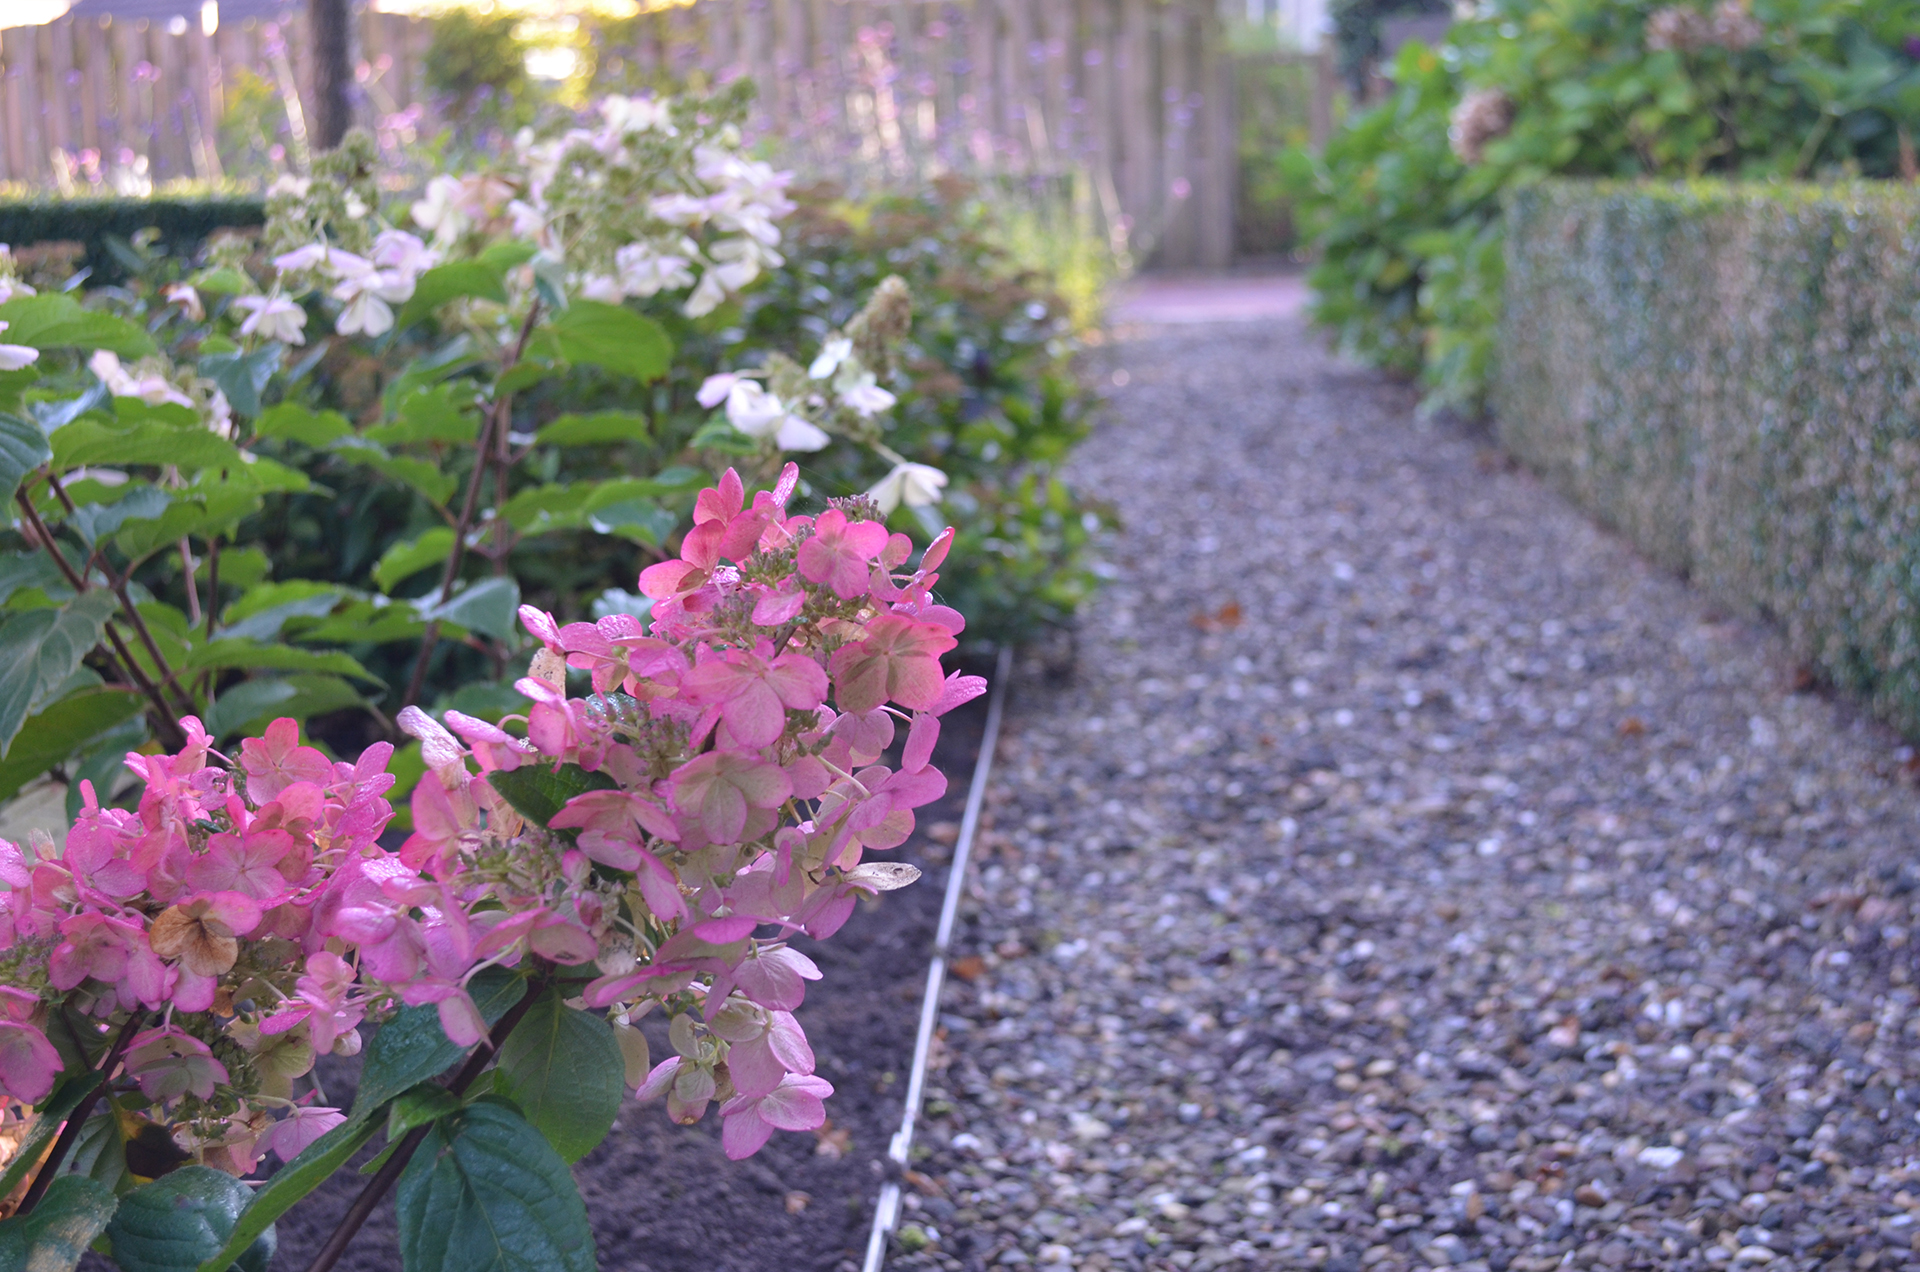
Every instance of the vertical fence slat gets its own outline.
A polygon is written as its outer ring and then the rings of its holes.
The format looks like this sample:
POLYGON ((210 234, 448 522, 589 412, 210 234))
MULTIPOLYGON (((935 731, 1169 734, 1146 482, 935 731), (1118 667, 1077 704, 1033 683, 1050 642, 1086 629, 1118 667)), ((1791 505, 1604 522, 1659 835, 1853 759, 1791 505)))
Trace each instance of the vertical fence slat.
POLYGON ((1119 108, 1120 161, 1118 166, 1121 197, 1137 243, 1155 236, 1160 208, 1156 198, 1158 175, 1157 97, 1158 85, 1150 59, 1148 0, 1122 0, 1114 62, 1114 86, 1119 108))
POLYGON ((82 75, 81 91, 83 136, 86 147, 98 156, 104 156, 110 147, 115 128, 112 88, 112 56, 105 31, 100 19, 79 19, 76 24, 82 75))
POLYGON ((1224 35, 1216 15, 1202 11, 1200 25, 1202 34, 1201 91, 1205 96, 1202 112, 1206 165, 1200 189, 1204 195, 1198 263, 1206 268, 1222 268, 1230 263, 1234 248, 1234 214, 1238 199, 1237 87, 1234 62, 1225 47, 1224 35))
POLYGON ((0 119, 0 180, 23 180, 25 174, 20 172, 16 156, 24 150, 24 139, 19 136, 21 131, 19 99, 13 67, 22 38, 16 29, 11 32, 0 29, 0 110, 4 110, 4 119, 0 119))
POLYGON ((22 168, 30 180, 44 180, 49 170, 48 149, 46 144, 43 114, 44 101, 34 30, 21 27, 13 45, 15 51, 9 77, 17 80, 18 108, 21 112, 22 168))

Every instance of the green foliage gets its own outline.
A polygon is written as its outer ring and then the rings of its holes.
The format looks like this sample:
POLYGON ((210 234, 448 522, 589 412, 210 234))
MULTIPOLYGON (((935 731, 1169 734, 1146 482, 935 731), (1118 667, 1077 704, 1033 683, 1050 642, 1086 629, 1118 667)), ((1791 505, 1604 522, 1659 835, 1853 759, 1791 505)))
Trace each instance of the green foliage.
POLYGON ((609 1023, 601 1016, 567 1006, 558 987, 544 993, 501 1047, 495 1090, 510 1099, 567 1163, 575 1163, 607 1136, 624 1097, 624 1060, 609 1023))
MULTIPOLYGON (((252 1190, 230 1174, 202 1166, 188 1164, 122 1196, 106 1232, 115 1264, 124 1272, 191 1272, 220 1252, 252 1197, 252 1190)), ((243 1272, 266 1272, 278 1244, 271 1226, 260 1233, 233 1265, 243 1272)))
POLYGON ((118 1204, 111 1190, 90 1178, 69 1174, 54 1181, 31 1214, 0 1222, 0 1267, 13 1272, 72 1272, 94 1241, 106 1230, 118 1204))
POLYGON ((1506 310, 1495 405, 1502 443, 1645 551, 1731 605, 1778 620, 1797 654, 1833 684, 1870 699, 1877 712, 1912 735, 1920 729, 1920 458, 1913 445, 1913 421, 1920 412, 1919 200, 1905 186, 1692 183, 1670 185, 1554 182, 1515 195, 1509 219, 1506 310))
POLYGON ((1322 253, 1314 275, 1316 319, 1338 332, 1345 348, 1395 372, 1424 377, 1431 406, 1478 409, 1493 365, 1500 290, 1500 196, 1551 175, 1618 177, 1893 175, 1912 164, 1911 138, 1920 128, 1920 68, 1903 43, 1920 24, 1916 0, 1753 0, 1749 12, 1738 3, 1620 4, 1613 0, 1493 1, 1476 18, 1456 23, 1438 51, 1409 43, 1391 67, 1392 90, 1381 103, 1353 118, 1317 158, 1297 151, 1287 160, 1306 224, 1322 253))
POLYGON ((253 1194, 252 1200, 240 1214, 221 1248, 200 1265, 198 1272, 223 1272, 247 1255, 280 1216, 342 1168, 354 1154, 370 1140, 378 1128, 377 1123, 352 1118, 327 1132, 279 1170, 253 1194))
POLYGON ((89 650, 100 641, 103 630, 116 605, 116 597, 102 588, 75 596, 63 606, 31 609, 13 614, 0 624, 0 664, 9 670, 0 684, 0 756, 4 756, 29 714, 69 683, 89 650))
POLYGON ((1285 44, 1274 25, 1241 25, 1233 28, 1234 99, 1237 113, 1237 149, 1239 172, 1235 218, 1236 253, 1245 256, 1272 256, 1291 252, 1296 245, 1292 188, 1286 171, 1285 155, 1308 144, 1315 86, 1314 60, 1285 44))
POLYGON ((1447 14, 1452 7, 1447 0, 1333 0, 1329 11, 1340 74, 1345 75, 1356 97, 1365 93, 1369 73, 1375 69, 1382 50, 1384 20, 1392 17, 1447 14))
POLYGON ((614 789, 616 783, 606 773, 588 772, 577 765, 565 764, 552 767, 536 763, 497 773, 497 781, 489 780, 496 792, 533 824, 544 826, 574 797, 592 790, 614 789))
MULTIPOLYGON (((382 1027, 367 1046, 358 1090, 350 1116, 355 1122, 367 1119, 401 1093, 442 1073, 459 1060, 467 1050, 448 1040, 433 1006, 405 1007, 382 1027)), ((525 980, 500 968, 489 969, 474 978, 468 989, 487 1024, 492 1025, 525 995, 525 980)))
POLYGON ((585 1208, 566 1164, 539 1132, 506 1101, 485 1096, 463 1110, 436 1123, 402 1175, 395 1196, 403 1264, 411 1272, 590 1272, 597 1265, 585 1208))
MULTIPOLYGON (((800 209, 787 224, 787 250, 809 268, 779 270, 742 304, 740 344, 811 357, 810 339, 847 323, 856 304, 890 273, 904 278, 914 296, 914 322, 891 387, 900 400, 884 421, 882 439, 905 458, 937 467, 951 476, 944 503, 921 518, 904 506, 892 515, 896 527, 924 537, 950 521, 960 533, 939 590, 967 616, 970 642, 1022 641, 1071 622, 1077 605, 1098 584, 1086 561, 1090 535, 1109 520, 1104 508, 1073 492, 1058 475, 1066 456, 1090 425, 1094 396, 1073 376, 1070 308, 1041 273, 1018 267, 1001 245, 994 206, 968 183, 953 178, 919 192, 847 201, 830 185, 797 192, 800 209)), ((801 471, 819 496, 849 495, 868 489, 888 468, 865 446, 837 444, 808 458, 801 471)), ((689 396, 699 383, 693 368, 740 356, 721 354, 695 332, 686 335, 681 357, 692 365, 672 377, 677 393, 689 396)), ((706 413, 676 413, 672 418, 681 440, 706 413)))
POLYGON ((61 198, 53 197, 0 201, 0 243, 20 246, 54 242, 78 242, 84 246, 83 265, 92 271, 89 282, 98 285, 125 281, 140 261, 123 248, 116 252, 113 240, 130 241, 143 230, 158 231, 151 243, 176 255, 188 255, 218 230, 261 225, 266 217, 261 200, 232 194, 189 198, 161 197, 61 198))
POLYGON ((443 99, 442 116, 454 120, 484 115, 491 124, 510 125, 527 121, 533 108, 532 82, 526 70, 527 43, 517 33, 519 18, 513 14, 482 12, 464 7, 450 7, 435 17, 431 44, 423 66, 429 91, 443 99))

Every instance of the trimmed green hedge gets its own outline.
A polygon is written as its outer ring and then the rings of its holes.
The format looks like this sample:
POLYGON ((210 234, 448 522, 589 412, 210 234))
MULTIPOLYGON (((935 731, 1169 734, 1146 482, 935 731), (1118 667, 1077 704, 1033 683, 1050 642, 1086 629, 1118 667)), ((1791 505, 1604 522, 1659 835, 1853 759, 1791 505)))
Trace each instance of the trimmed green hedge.
POLYGON ((1888 183, 1833 186, 1703 183, 1677 185, 1553 182, 1516 194, 1508 204, 1506 301, 1495 409, 1502 444, 1660 562, 1684 572, 1719 599, 1781 622, 1796 653, 1908 733, 1920 735, 1920 192, 1888 183))
POLYGON ((122 198, 44 199, 0 202, 0 242, 16 248, 53 241, 79 241, 87 249, 83 264, 92 268, 91 283, 117 283, 126 277, 127 267, 107 246, 109 236, 127 240, 142 229, 157 228, 160 242, 175 252, 188 251, 219 229, 262 225, 265 218, 262 199, 228 196, 163 198, 122 198))

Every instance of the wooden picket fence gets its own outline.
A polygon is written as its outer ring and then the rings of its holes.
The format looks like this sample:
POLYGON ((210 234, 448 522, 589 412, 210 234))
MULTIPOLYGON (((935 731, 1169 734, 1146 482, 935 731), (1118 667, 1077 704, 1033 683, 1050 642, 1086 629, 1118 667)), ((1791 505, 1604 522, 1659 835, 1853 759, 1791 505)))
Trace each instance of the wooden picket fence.
MULTIPOLYGON (((1232 63, 1223 44, 1216 0, 693 0, 596 33, 620 30, 619 45, 594 51, 607 80, 753 77, 761 88, 755 127, 782 140, 793 161, 808 171, 896 178, 958 170, 1074 195, 1138 255, 1172 267, 1225 265, 1233 252, 1236 163, 1232 63)), ((266 77, 293 103, 310 99, 305 22, 299 18, 203 24, 71 18, 0 34, 0 179, 52 184, 77 154, 107 166, 140 162, 151 180, 222 175, 216 139, 233 67, 266 77)), ((435 127, 420 69, 432 35, 429 21, 368 11, 360 17, 362 109, 371 120, 424 106, 423 130, 435 127)), ((291 109, 290 151, 303 145, 303 109, 291 109)))

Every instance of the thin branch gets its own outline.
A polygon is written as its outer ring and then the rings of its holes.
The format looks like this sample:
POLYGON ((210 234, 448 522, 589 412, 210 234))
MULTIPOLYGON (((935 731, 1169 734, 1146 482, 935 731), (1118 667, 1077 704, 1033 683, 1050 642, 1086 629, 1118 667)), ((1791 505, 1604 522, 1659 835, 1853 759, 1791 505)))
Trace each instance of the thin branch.
POLYGON ((146 1013, 136 1010, 128 1018, 95 1072, 100 1078, 68 1117, 60 1135, 22 1200, 15 1215, 25 1215, 32 1210, 50 1186, 62 1163, 76 1142, 94 1105, 113 1077, 113 1072, 146 1013))
MULTIPOLYGON (((327 1272, 336 1264, 357 1232, 401 1174, 434 1124, 428 1123, 414 1128, 403 1138, 376 1175, 365 1186, 309 1267, 307 1272, 327 1272)), ((463 1095, 485 1069, 513 1029, 518 1025, 547 986, 546 977, 529 982, 522 998, 498 1021, 483 1044, 476 1049, 446 1087, 455 1096, 463 1095)))
MULTIPOLYGON (((148 698, 159 712, 168 745, 175 748, 184 745, 185 737, 172 706, 158 688, 144 673, 110 620, 103 629, 121 665, 115 669, 148 698)), ((26 489, 16 491, 16 499, 36 539, 52 558, 64 577, 77 594, 91 590, 90 586, 65 558, 51 532, 34 507, 26 489)), ((54 487, 64 503, 68 502, 56 483, 54 487)))
POLYGON ((161 687, 170 689, 179 694, 188 714, 193 714, 194 706, 184 687, 178 684, 176 671, 169 666, 144 619, 131 599, 127 586, 128 580, 123 576, 109 581, 109 586, 120 602, 123 614, 153 662, 161 687))
POLYGON ((189 540, 185 535, 178 542, 185 579, 188 604, 188 624, 190 628, 199 625, 202 615, 198 584, 195 578, 196 564, 192 555, 189 540))
MULTIPOLYGON (((453 544, 444 567, 437 595, 442 605, 448 599, 464 559, 467 537, 473 525, 479 502, 479 493, 488 470, 494 462, 496 434, 504 442, 509 424, 512 396, 510 392, 495 399, 488 411, 475 447, 475 460, 459 515, 454 525, 453 544)), ((432 655, 438 645, 440 622, 431 620, 423 634, 421 646, 402 705, 415 704, 423 690, 432 655)), ((515 343, 501 369, 502 375, 514 368, 522 358, 542 308, 540 300, 535 297, 522 324, 515 343)))
MULTIPOLYGON (((126 587, 127 580, 125 576, 111 582, 110 587, 119 601, 126 619, 151 657, 162 686, 171 688, 184 695, 185 691, 175 683, 176 673, 168 666, 143 618, 132 603, 126 587)), ((75 506, 56 474, 49 469, 46 476, 49 487, 69 515, 75 514, 75 506)), ((191 714, 193 709, 192 701, 184 696, 182 700, 191 714)), ((49 549, 53 550, 53 541, 49 533, 45 538, 49 549)), ((45 529, 35 512, 34 520, 44 533, 45 529)))

